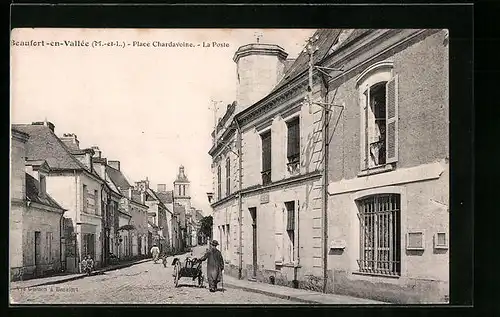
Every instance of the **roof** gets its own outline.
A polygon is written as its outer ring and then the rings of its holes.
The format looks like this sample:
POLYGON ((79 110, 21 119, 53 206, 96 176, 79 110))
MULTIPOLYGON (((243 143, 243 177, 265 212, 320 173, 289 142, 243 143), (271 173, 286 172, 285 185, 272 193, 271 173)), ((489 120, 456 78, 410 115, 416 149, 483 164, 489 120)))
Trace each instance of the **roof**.
MULTIPOLYGON (((314 44, 319 48, 315 54, 317 63, 324 59, 327 55, 342 30, 340 29, 318 29, 313 35, 313 37, 318 36, 320 37, 314 44)), ((286 85, 303 72, 307 70, 309 66, 309 53, 302 51, 296 59, 294 63, 289 67, 285 74, 283 78, 276 86, 271 93, 286 85)))
POLYGON ((32 176, 26 172, 26 196, 29 201, 39 203, 44 205, 62 210, 66 210, 62 207, 47 193, 43 196, 40 195, 40 185, 39 181, 32 176))
POLYGON ((26 155, 28 160, 45 160, 52 169, 66 169, 87 170, 86 166, 79 162, 70 152, 66 145, 52 132, 48 126, 41 125, 21 124, 14 124, 13 127, 18 130, 27 134, 30 136, 26 144, 26 155))
POLYGON ((113 168, 109 166, 106 166, 106 172, 113 183, 122 190, 126 190, 131 187, 132 187, 125 177, 122 172, 113 168))
POLYGON ((168 191, 164 192, 156 192, 157 197, 165 204, 169 204, 173 202, 173 195, 172 191, 168 191))

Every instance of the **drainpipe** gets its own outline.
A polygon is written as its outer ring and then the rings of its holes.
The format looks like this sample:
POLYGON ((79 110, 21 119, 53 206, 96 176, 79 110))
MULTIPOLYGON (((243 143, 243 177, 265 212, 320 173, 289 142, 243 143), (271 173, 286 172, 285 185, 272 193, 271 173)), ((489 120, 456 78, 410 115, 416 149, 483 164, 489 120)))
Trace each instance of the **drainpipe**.
POLYGON ((78 184, 78 179, 77 175, 76 170, 73 170, 73 171, 75 178, 75 214, 76 222, 75 220, 76 226, 74 227, 75 231, 74 233, 75 241, 75 245, 74 243, 75 249, 74 255, 75 257, 75 269, 78 270, 78 257, 77 238, 77 229, 79 217, 78 202, 78 189, 79 191, 78 184))
POLYGON ((239 182, 238 191, 238 202, 239 214, 238 218, 239 222, 239 270, 238 275, 239 279, 242 279, 242 221, 242 137, 241 128, 237 120, 235 120, 237 129, 237 139, 238 147, 237 151, 238 155, 238 166, 239 164, 238 173, 238 184, 239 182))
MULTIPOLYGON (((323 174, 323 196, 323 206, 322 210, 323 214, 323 258, 324 262, 323 264, 324 268, 323 277, 323 292, 326 293, 327 292, 328 266, 328 203, 328 172, 329 150, 329 121, 330 111, 326 104, 323 108, 323 116, 324 120, 323 129, 323 147, 324 151, 323 174)), ((326 87, 325 102, 327 102, 328 91, 328 87, 326 87)))
MULTIPOLYGON (((60 261, 61 269, 63 269, 62 265, 63 259, 63 255, 62 251, 63 247, 63 242, 64 232, 63 228, 64 210, 60 218, 60 239, 59 237, 60 245, 60 261)), ((65 239, 64 240, 65 242, 65 239)))
MULTIPOLYGON (((296 256, 296 263, 294 267, 294 280, 297 281, 298 279, 298 268, 300 264, 300 215, 300 202, 301 201, 297 200, 297 206, 296 210, 297 210, 296 216, 297 228, 296 232, 297 238, 296 249, 297 247, 296 256)), ((295 282, 293 283, 297 283, 299 282, 295 282)))

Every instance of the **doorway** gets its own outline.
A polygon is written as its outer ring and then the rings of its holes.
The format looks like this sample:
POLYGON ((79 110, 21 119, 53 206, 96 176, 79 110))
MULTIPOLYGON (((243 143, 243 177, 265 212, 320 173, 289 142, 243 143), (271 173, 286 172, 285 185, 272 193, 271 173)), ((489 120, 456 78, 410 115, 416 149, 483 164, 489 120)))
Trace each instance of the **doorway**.
POLYGON ((253 269, 252 276, 253 279, 256 279, 257 273, 257 220, 256 207, 251 207, 253 208, 249 208, 250 216, 251 214, 252 224, 252 265, 253 269))
POLYGON ((35 276, 40 276, 41 252, 41 232, 39 231, 35 231, 35 253, 34 251, 35 257, 35 276))

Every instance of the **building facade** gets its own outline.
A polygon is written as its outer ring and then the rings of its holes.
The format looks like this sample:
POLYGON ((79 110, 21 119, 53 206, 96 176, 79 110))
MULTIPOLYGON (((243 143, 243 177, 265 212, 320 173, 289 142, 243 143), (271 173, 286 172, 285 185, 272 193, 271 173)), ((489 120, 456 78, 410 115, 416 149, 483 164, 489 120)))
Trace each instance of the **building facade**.
POLYGON ((311 111, 302 101, 306 90, 303 82, 291 82, 295 68, 286 60, 287 54, 280 46, 269 44, 251 44, 239 48, 234 57, 238 71, 238 100, 227 107, 227 112, 219 122, 210 154, 213 158, 214 190, 215 195, 213 237, 220 241, 228 273, 241 278, 250 278, 268 282, 272 278, 279 284, 288 285, 294 280, 306 280, 308 276, 319 276, 321 272, 321 251, 317 249, 317 233, 312 229, 317 227, 321 214, 321 174, 319 169, 321 157, 321 130, 318 110, 311 111), (260 77, 251 75, 261 71, 280 75, 270 81, 268 76, 261 82, 260 77), (255 94, 253 87, 259 87, 260 94, 255 94), (305 233, 300 236, 300 250, 298 231, 305 233), (299 250, 301 255, 300 267, 298 260, 299 250))
POLYGON ((447 32, 442 30, 330 30, 317 30, 305 50, 289 65, 286 54, 279 46, 270 44, 251 44, 240 47, 234 57, 238 70, 237 99, 218 122, 213 135, 214 143, 211 149, 214 192, 213 215, 213 237, 219 241, 229 274, 283 285, 372 298, 402 303, 446 302, 448 285, 448 69, 447 32), (279 76, 254 76, 268 71, 279 76))
POLYGON ((80 268, 80 261, 84 255, 91 255, 94 259, 96 267, 101 267, 101 256, 102 222, 101 189, 103 182, 94 169, 92 163, 93 149, 80 149, 77 136, 73 134, 66 134, 60 139, 54 134, 54 125, 49 122, 34 122, 32 125, 26 124, 13 125, 17 129, 30 135, 27 145, 27 156, 29 160, 45 160, 51 168, 46 180, 47 191, 66 211, 64 216, 72 221, 65 221, 63 226, 65 246, 65 270, 69 272, 78 272, 80 268))
POLYGON ((26 143, 30 136, 16 129, 12 129, 11 148, 11 197, 9 241, 10 255, 10 280, 17 280, 32 277, 40 277, 59 272, 63 270, 64 259, 61 236, 64 210, 46 191, 46 181, 50 168, 45 160, 26 161, 26 143))
POLYGON ((449 229, 449 153, 448 50, 446 30, 380 30, 372 31, 350 30, 352 40, 325 61, 323 65, 332 68, 345 67, 342 76, 332 73, 328 83, 329 98, 344 106, 342 114, 335 110, 333 117, 341 117, 335 130, 331 131, 330 158, 329 162, 328 241, 334 244, 328 259, 328 270, 335 292, 359 296, 367 294, 376 299, 400 303, 442 303, 448 301, 449 257, 448 249, 449 229))

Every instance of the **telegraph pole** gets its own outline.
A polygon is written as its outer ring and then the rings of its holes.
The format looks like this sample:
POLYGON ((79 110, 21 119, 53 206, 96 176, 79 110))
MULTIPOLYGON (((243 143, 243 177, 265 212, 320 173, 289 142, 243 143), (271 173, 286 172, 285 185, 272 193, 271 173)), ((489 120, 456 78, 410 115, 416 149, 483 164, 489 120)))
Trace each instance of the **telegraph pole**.
POLYGON ((214 128, 214 135, 215 145, 216 147, 218 143, 217 136, 217 112, 219 108, 218 105, 220 102, 213 99, 211 101, 212 106, 211 107, 212 111, 213 109, 214 128))
POLYGON ((319 105, 322 109, 322 117, 323 121, 322 132, 323 139, 322 146, 323 157, 322 178, 322 213, 323 243, 322 247, 323 259, 323 291, 325 294, 327 289, 328 271, 328 228, 327 213, 328 203, 328 193, 327 189, 328 185, 328 158, 329 160, 328 151, 329 151, 328 140, 329 130, 328 132, 329 116, 329 105, 321 103, 315 103, 313 101, 313 72, 315 67, 314 64, 314 54, 319 48, 313 43, 319 39, 318 34, 316 36, 309 38, 307 43, 306 50, 309 55, 309 81, 307 98, 309 105, 309 112, 312 113, 312 109, 313 103, 319 105))

